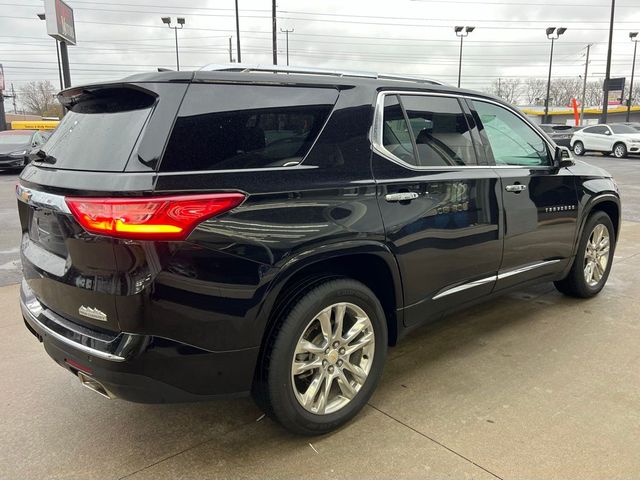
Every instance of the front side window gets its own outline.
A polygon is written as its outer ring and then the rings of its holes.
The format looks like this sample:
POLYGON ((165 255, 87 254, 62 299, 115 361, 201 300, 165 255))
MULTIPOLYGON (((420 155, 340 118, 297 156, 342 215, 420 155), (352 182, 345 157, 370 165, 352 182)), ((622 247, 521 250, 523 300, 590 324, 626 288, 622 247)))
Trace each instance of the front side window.
POLYGON ((486 150, 488 155, 493 157, 496 165, 535 166, 544 166, 551 165, 551 160, 546 142, 520 117, 504 108, 490 103, 472 100, 481 124, 481 134, 490 147, 486 150))
POLYGON ((614 134, 636 134, 639 132, 638 131, 630 126, 624 125, 611 125, 611 127, 610 127, 614 134))
POLYGON ((189 89, 182 105, 162 161, 161 171, 185 171, 285 167, 298 165, 310 149, 335 104, 338 94, 335 89, 263 86, 207 84, 192 84, 189 89))
POLYGON ((452 166, 473 165, 477 164, 473 143, 466 117, 457 99, 448 97, 417 95, 402 95, 401 100, 407 115, 415 142, 419 166, 452 166))

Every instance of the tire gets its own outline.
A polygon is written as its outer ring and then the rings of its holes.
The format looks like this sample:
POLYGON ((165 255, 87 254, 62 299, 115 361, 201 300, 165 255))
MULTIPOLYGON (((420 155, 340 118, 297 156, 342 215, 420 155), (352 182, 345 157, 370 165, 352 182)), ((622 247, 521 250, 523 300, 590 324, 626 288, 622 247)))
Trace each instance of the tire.
POLYGON ((387 327, 383 308, 371 290, 361 283, 351 279, 342 278, 326 281, 302 293, 289 309, 285 310, 267 342, 259 376, 262 380, 254 387, 254 397, 270 416, 290 431, 304 435, 317 435, 332 431, 349 421, 364 407, 375 389, 382 373, 387 347, 387 327), (344 305, 343 328, 339 337, 335 322, 342 310, 344 305), (330 327, 332 339, 327 342, 319 317, 330 327), (343 341, 350 331, 357 334, 348 342, 343 341), (309 368, 294 375, 294 362, 301 370, 309 368), (313 385, 317 386, 315 395, 308 395, 313 385), (350 353, 343 348, 355 349, 360 344, 364 346, 350 353), (333 346, 337 338, 341 339, 339 349, 333 346), (351 373, 352 369, 360 375, 361 381, 351 373), (345 391, 354 396, 349 399, 345 391), (359 325, 351 329, 357 321, 359 325))
POLYGON ((585 154, 584 146, 582 142, 580 141, 576 141, 573 146, 573 152, 575 155, 582 156, 585 154))
MULTIPOLYGON (((611 269, 616 241, 614 228, 610 218, 606 213, 597 210, 586 221, 575 259, 569 274, 562 280, 554 282, 557 289, 566 295, 581 298, 591 298, 600 292, 606 283, 611 269), (606 232, 608 240, 606 263, 605 267, 600 260, 599 267, 595 266, 595 258, 593 251, 588 254, 587 247, 591 242, 593 235, 597 235, 596 228, 603 228, 606 232), (587 278, 588 274, 587 267, 591 257, 594 261, 591 271, 596 273, 589 282, 587 278)), ((597 250, 602 253, 603 249, 597 250)))
POLYGON ((626 158, 627 156, 627 148, 625 144, 623 143, 616 143, 613 148, 613 153, 616 158, 626 158))

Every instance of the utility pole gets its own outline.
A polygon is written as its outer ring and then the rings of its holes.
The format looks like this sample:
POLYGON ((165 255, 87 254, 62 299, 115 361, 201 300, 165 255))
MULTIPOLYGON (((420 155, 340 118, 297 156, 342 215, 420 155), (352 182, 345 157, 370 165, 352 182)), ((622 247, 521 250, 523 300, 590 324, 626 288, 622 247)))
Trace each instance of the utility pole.
POLYGON ((13 113, 16 114, 17 114, 16 97, 13 81, 11 84, 12 99, 13 107, 13 113))
POLYGON ((294 31, 294 29, 282 29, 281 27, 280 31, 286 34, 286 65, 289 66, 289 33, 295 32, 294 31))
POLYGON ((241 64, 241 56, 240 37, 239 16, 238 0, 235 0, 235 5, 236 23, 236 27, 237 49, 237 62, 241 64))
POLYGON ((233 63, 233 59, 232 44, 232 36, 229 36, 229 62, 232 63, 233 63))
POLYGON ((272 38, 273 60, 273 65, 278 65, 277 50, 277 31, 276 8, 276 0, 272 0, 272 38))
POLYGON ((580 115, 579 120, 579 124, 583 126, 583 121, 584 107, 586 99, 586 92, 588 72, 589 58, 590 52, 590 48, 592 44, 588 44, 586 54, 585 69, 583 81, 583 87, 581 105, 580 115))
POLYGON ((603 92, 603 97, 602 114, 600 123, 607 123, 608 113, 608 98, 611 64, 613 34, 615 11, 615 0, 611 0, 611 10, 609 31, 609 35, 607 57, 606 69, 603 92))
POLYGON ((634 77, 635 73, 636 53, 637 53, 638 35, 639 32, 630 32, 629 36, 632 42, 634 42, 634 49, 632 69, 631 79, 629 92, 628 99, 626 119, 628 123, 630 120, 630 114, 633 97, 634 77))

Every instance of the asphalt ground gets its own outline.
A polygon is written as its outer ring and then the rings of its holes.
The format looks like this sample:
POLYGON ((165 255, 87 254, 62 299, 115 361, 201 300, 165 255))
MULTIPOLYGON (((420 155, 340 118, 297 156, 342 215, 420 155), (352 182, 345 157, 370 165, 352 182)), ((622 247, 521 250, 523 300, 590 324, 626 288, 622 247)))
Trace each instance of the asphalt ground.
POLYGON ((581 301, 560 295, 550 283, 515 292, 420 329, 391 349, 381 384, 362 414, 341 430, 321 437, 305 438, 290 435, 269 419, 248 399, 172 405, 144 405, 103 398, 82 387, 74 377, 51 361, 35 338, 25 328, 17 305, 19 272, 19 231, 13 189, 17 175, 0 172, 0 283, 0 333, 0 406, 0 479, 110 479, 377 478, 626 479, 640 476, 640 320, 639 316, 640 274, 640 158, 623 160, 594 156, 585 159, 612 172, 622 191, 624 224, 609 283, 599 296, 581 301))

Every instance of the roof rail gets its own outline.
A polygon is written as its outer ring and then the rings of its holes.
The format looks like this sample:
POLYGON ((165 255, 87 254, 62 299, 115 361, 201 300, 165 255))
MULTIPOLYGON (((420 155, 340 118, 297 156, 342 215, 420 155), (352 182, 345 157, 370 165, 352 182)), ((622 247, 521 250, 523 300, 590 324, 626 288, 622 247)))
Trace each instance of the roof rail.
POLYGON ((298 74, 321 75, 343 77, 352 77, 380 79, 404 81, 442 85, 442 83, 438 81, 426 78, 388 74, 381 74, 373 72, 341 70, 322 69, 311 67, 287 67, 268 65, 253 65, 234 63, 229 64, 210 64, 200 68, 200 71, 216 71, 239 72, 259 72, 282 73, 298 74))
POLYGON ((402 81, 407 81, 412 82, 434 84, 439 85, 443 85, 443 83, 437 80, 432 79, 424 77, 410 76, 401 75, 393 74, 378 74, 377 77, 379 79, 393 80, 402 81))

